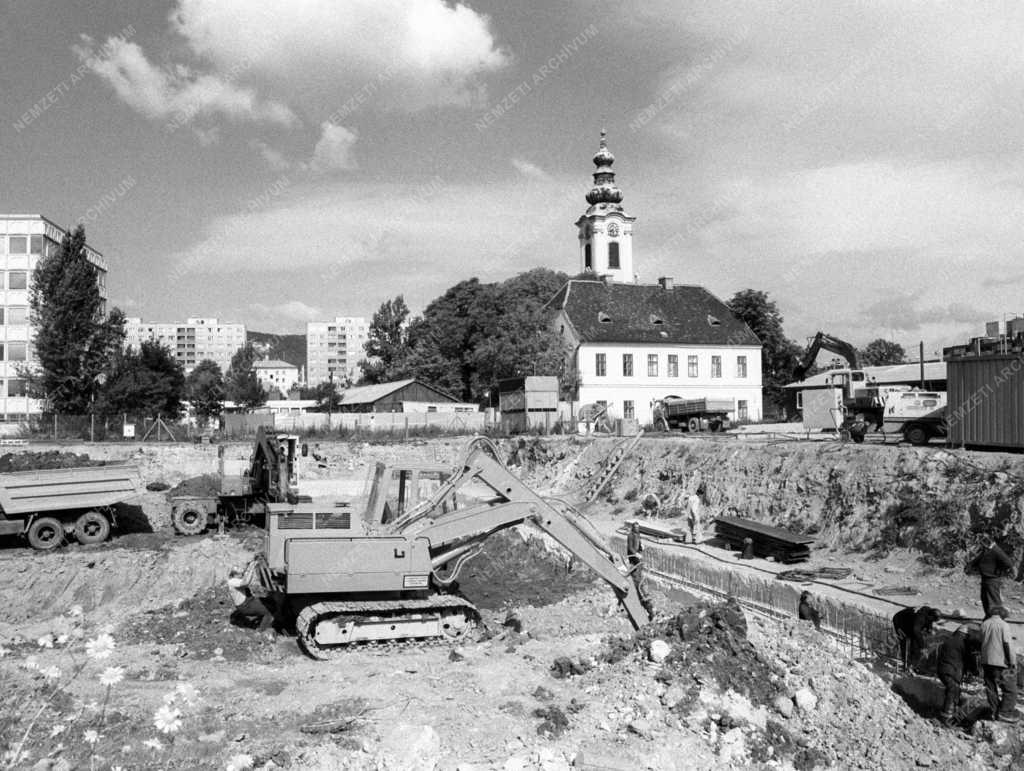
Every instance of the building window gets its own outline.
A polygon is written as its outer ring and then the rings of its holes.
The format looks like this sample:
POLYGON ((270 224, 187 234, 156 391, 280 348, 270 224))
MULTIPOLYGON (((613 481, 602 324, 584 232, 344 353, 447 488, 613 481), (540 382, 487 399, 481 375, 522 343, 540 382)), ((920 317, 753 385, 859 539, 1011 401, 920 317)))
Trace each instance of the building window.
POLYGON ((27 396, 27 383, 25 379, 19 378, 13 378, 8 380, 7 393, 8 397, 23 397, 27 396))
POLYGON ((610 242, 608 249, 608 265, 609 269, 620 269, 619 250, 619 246, 618 242, 610 242))
POLYGON ((694 378, 698 377, 698 359, 697 355, 690 355, 687 357, 688 369, 688 377, 694 378))
POLYGON ((9 253, 13 255, 20 255, 27 254, 28 248, 28 236, 11 236, 9 240, 9 253))
POLYGON ((623 354, 622 358, 623 376, 626 377, 633 377, 633 354, 623 354))
POLYGON ((14 290, 27 288, 27 272, 23 271, 12 271, 8 273, 8 289, 14 290))
POLYGON ((590 243, 586 243, 584 249, 584 266, 585 270, 593 270, 592 259, 592 248, 590 243))
POLYGON ((43 253, 43 235, 32 235, 30 239, 30 248, 31 254, 40 255, 43 253))
POLYGON ((678 355, 672 354, 667 355, 667 376, 672 378, 679 377, 678 355))
POLYGON ((648 377, 658 377, 658 354, 648 354, 647 363, 648 377))
MULTIPOLYGON (((15 306, 7 309, 7 323, 12 325, 28 323, 28 308, 26 307, 15 306)), ((2 313, 0 313, 0 323, 2 323, 2 313)))
POLYGON ((737 356, 737 378, 747 378, 747 356, 737 356))
POLYGON ((597 353, 595 356, 595 372, 597 376, 606 376, 607 372, 606 358, 606 354, 602 353, 597 353))
POLYGON ((22 342, 8 342, 7 347, 7 361, 26 361, 26 343, 22 342))
POLYGON ((721 356, 711 356, 711 371, 710 376, 713 378, 722 378, 721 356))
POLYGON ((737 400, 737 419, 741 421, 748 419, 748 404, 747 400, 737 400))
POLYGON ((626 419, 633 419, 635 416, 634 400, 624 400, 623 405, 623 417, 626 419))

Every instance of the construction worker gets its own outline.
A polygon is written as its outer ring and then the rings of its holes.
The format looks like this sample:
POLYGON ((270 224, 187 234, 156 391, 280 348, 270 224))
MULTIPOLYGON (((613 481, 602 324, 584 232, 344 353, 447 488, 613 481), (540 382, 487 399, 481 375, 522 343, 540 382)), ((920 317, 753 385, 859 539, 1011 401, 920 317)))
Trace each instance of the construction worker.
POLYGON ((965 675, 975 674, 975 658, 968 640, 969 626, 961 625, 945 639, 939 650, 937 660, 937 674, 946 691, 941 716, 942 721, 948 725, 954 721, 955 712, 959 703, 962 682, 965 675))
POLYGON ((993 720, 1014 723, 1019 719, 1016 709, 1017 686, 1016 655, 1010 643, 1010 632, 1005 620, 1008 616, 1008 611, 1001 605, 993 605, 982 625, 982 645, 981 658, 987 699, 993 720))
POLYGON ((642 554, 644 547, 641 539, 640 526, 639 522, 634 521, 631 525, 626 544, 627 554, 627 561, 630 567, 633 568, 640 565, 642 560, 642 554))
POLYGON ((274 620, 274 611, 272 602, 269 597, 258 597, 254 595, 251 586, 257 562, 253 559, 244 570, 236 566, 230 568, 227 582, 232 601, 235 607, 230 616, 230 620, 234 624, 242 626, 254 626, 261 630, 271 626, 274 620))
POLYGON ((987 546, 969 565, 969 570, 976 571, 981 575, 981 598, 984 614, 986 618, 990 615, 991 608, 1002 604, 1001 590, 1003 576, 1013 571, 1014 566, 1010 558, 993 538, 987 546))
POLYGON ((704 509, 707 503, 706 490, 705 484, 701 482, 694 493, 688 496, 688 523, 690 531, 692 543, 698 543, 702 538, 702 529, 704 513, 704 509))
POLYGON ((798 611, 798 616, 800 620, 807 620, 812 621, 816 629, 820 630, 821 614, 812 602, 810 591, 803 591, 800 596, 798 611))

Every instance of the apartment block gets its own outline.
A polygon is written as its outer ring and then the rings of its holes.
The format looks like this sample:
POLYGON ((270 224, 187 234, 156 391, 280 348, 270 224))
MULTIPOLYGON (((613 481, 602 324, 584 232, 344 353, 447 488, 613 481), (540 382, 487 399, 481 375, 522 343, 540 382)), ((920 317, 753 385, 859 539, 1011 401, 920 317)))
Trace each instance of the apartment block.
POLYGON ((202 361, 208 359, 215 361, 225 374, 228 370, 232 357, 246 342, 246 330, 244 324, 222 322, 216 318, 206 317, 189 318, 182 322, 161 323, 143 322, 141 318, 126 318, 126 335, 125 346, 137 348, 146 340, 156 341, 170 349, 188 374, 202 361))
POLYGON ((306 335, 307 339, 307 385, 314 386, 333 378, 339 385, 347 377, 354 381, 359 379, 359 362, 366 358, 364 347, 368 336, 368 323, 364 317, 339 317, 331 321, 307 323, 306 335))
MULTIPOLYGON (((2 275, 0 306, 0 421, 7 423, 23 422, 28 415, 41 413, 43 404, 39 401, 28 398, 25 379, 20 375, 23 368, 32 364, 34 357, 32 342, 33 331, 29 322, 28 295, 33 273, 41 256, 54 254, 58 249, 66 231, 39 214, 0 214, 0 264, 2 275)), ((86 257, 97 269, 97 279, 105 310, 107 265, 103 255, 86 245, 86 257)))

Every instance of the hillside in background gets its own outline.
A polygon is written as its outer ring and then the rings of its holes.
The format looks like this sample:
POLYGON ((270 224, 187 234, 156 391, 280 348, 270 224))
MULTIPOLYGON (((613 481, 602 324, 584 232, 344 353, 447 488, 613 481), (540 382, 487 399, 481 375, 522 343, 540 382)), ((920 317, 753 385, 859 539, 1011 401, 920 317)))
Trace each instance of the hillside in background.
POLYGON ((262 357, 282 360, 294 365, 306 368, 306 334, 288 334, 282 335, 253 331, 247 331, 247 341, 253 343, 262 357))

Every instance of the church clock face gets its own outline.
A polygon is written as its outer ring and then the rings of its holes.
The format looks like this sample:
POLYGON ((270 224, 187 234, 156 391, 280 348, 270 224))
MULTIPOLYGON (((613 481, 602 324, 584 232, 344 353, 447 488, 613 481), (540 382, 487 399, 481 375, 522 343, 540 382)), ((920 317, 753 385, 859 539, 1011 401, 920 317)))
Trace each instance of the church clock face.
POLYGON ((619 234, 619 227, 617 223, 613 222, 608 225, 608 235, 611 237, 617 237, 619 234))

